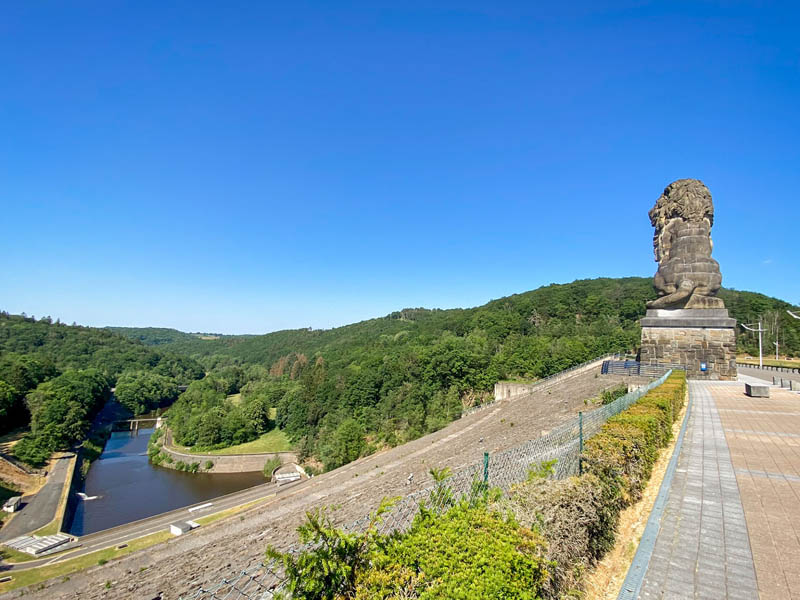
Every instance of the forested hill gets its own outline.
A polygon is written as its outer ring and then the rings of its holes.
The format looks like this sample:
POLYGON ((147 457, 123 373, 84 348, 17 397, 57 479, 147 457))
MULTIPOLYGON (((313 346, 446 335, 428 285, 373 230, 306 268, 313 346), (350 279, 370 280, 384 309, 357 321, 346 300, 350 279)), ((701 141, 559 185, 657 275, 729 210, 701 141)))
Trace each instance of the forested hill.
POLYGON ((145 327, 106 327, 104 329, 137 341, 139 341, 146 345, 155 346, 206 339, 215 339, 220 336, 216 334, 202 334, 186 333, 175 329, 167 328, 145 327))
POLYGON ((18 457, 32 464, 42 464, 53 451, 62 450, 83 439, 94 416, 108 397, 111 386, 120 381, 135 381, 138 394, 127 401, 118 393, 119 400, 135 412, 140 412, 165 400, 177 397, 178 385, 186 384, 205 375, 202 367, 191 357, 153 348, 104 329, 64 325, 47 317, 39 319, 0 312, 0 434, 19 427, 30 430, 13 449, 18 457), (140 389, 153 390, 149 396, 144 397, 140 389))
MULTIPOLYGON (((356 359, 373 348, 430 342, 446 331, 462 337, 473 331, 482 331, 491 343, 500 343, 510 336, 543 336, 553 341, 564 339, 556 355, 585 355, 584 351, 615 349, 636 350, 640 337, 638 319, 645 314, 645 302, 656 297, 651 278, 632 277, 616 279, 603 278, 551 285, 492 301, 482 306, 468 309, 405 309, 386 316, 328 330, 286 330, 263 335, 233 336, 214 336, 184 333, 173 329, 112 328, 116 332, 146 343, 198 358, 211 367, 229 362, 271 364, 291 352, 312 356, 320 354, 328 361, 356 359)), ((773 341, 777 328, 782 349, 800 356, 800 326, 784 312, 791 304, 759 293, 723 289, 718 293, 737 322, 751 323, 763 317, 773 341)), ((740 351, 757 352, 757 339, 739 331, 740 351)))
POLYGON ((163 374, 178 378, 184 383, 202 376, 202 371, 196 362, 182 354, 163 349, 153 348, 106 329, 64 324, 46 317, 38 319, 0 312, 0 355, 7 361, 12 357, 26 356, 35 360, 49 370, 59 372, 70 369, 96 368, 113 380, 125 370, 158 368, 163 374))
MULTIPOLYGON (((329 330, 292 330, 257 336, 225 336, 208 341, 193 336, 157 346, 197 358, 209 372, 205 379, 193 383, 170 410, 170 427, 180 444, 199 447, 220 447, 247 442, 276 426, 286 434, 303 456, 318 458, 328 470, 381 447, 396 445, 440 428, 461 414, 463 408, 491 397, 492 385, 502 379, 543 377, 605 353, 637 350, 640 338, 639 318, 644 315, 646 301, 655 297, 651 278, 588 279, 563 285, 552 285, 492 301, 477 308, 445 310, 407 309, 379 318, 329 330), (240 392, 240 399, 234 402, 225 397, 240 392), (276 408, 274 424, 269 408, 276 408)), ((761 316, 779 320, 782 348, 800 353, 800 327, 785 314, 786 303, 758 294, 725 290, 721 293, 735 318, 749 322, 761 316)), ((753 341, 745 335, 739 336, 743 348, 753 341)))

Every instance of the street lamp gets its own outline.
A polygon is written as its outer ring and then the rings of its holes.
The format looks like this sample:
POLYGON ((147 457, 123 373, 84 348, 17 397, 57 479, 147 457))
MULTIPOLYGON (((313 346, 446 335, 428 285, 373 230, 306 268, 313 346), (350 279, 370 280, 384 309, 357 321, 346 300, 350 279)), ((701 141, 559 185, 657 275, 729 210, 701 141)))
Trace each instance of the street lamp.
POLYGON ((762 334, 766 331, 762 327, 761 320, 758 324, 758 329, 755 329, 750 326, 742 324, 742 327, 750 331, 758 332, 759 336, 759 364, 760 368, 763 368, 763 363, 762 340, 762 334))

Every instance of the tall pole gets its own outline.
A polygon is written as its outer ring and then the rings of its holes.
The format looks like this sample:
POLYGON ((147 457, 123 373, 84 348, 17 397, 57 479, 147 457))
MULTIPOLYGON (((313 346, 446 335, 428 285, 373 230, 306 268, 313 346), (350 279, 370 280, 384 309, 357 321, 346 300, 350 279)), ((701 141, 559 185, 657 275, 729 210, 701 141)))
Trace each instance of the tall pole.
POLYGON ((758 328, 759 329, 755 329, 751 326, 746 325, 742 324, 742 327, 750 331, 758 332, 759 336, 759 367, 763 369, 763 354, 762 339, 762 335, 765 330, 762 327, 762 323, 759 319, 758 328))

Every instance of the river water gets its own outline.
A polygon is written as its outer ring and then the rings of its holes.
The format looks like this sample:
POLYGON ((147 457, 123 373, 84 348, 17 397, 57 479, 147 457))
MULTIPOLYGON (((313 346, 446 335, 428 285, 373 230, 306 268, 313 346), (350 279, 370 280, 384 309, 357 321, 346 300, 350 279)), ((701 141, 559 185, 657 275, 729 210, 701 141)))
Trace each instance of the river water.
POLYGON ((78 500, 69 532, 75 535, 84 535, 189 505, 266 482, 261 473, 210 474, 204 473, 192 474, 150 465, 147 455, 147 443, 154 429, 141 429, 137 432, 117 432, 112 434, 99 458, 92 464, 85 480, 83 492, 90 496, 99 496, 93 500, 78 500))

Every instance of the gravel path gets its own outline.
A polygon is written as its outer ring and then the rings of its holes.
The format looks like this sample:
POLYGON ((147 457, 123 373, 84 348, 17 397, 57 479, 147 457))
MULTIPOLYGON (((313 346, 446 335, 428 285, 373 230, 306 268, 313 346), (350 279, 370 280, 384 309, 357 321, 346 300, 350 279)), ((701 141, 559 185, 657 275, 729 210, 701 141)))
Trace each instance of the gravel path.
MULTIPOLYGON (((536 437, 586 408, 585 401, 631 377, 600 375, 599 369, 572 377, 527 396, 505 400, 452 423, 446 428, 399 447, 359 460, 307 481, 270 502, 233 518, 225 520, 151 548, 71 576, 68 581, 53 580, 38 590, 24 590, 26 598, 51 600, 73 598, 88 600, 111 598, 173 599, 200 586, 215 583, 261 561, 267 544, 285 548, 297 543, 296 527, 303 522, 306 511, 322 506, 335 506, 331 516, 339 523, 348 523, 375 509, 384 496, 404 495, 431 484, 428 469, 450 466, 453 470, 481 462, 485 450, 491 453, 510 448, 536 437), (413 485, 406 480, 413 473, 413 485)), ((0 596, 4 598, 19 597, 23 589, 0 596)))

